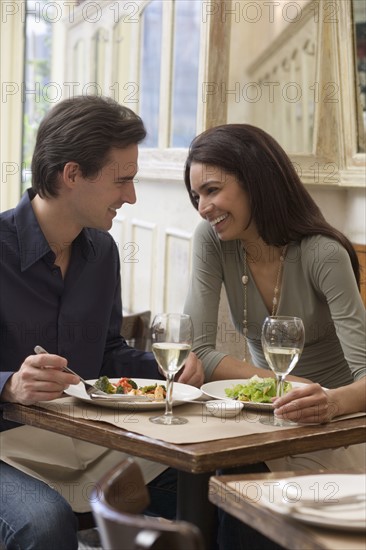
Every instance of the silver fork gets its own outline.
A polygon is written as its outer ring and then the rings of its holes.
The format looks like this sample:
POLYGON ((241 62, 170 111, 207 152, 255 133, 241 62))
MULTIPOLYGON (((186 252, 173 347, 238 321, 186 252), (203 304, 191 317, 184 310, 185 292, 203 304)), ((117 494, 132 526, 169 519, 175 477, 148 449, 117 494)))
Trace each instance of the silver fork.
MULTIPOLYGON (((86 392, 92 398, 92 394, 106 396, 110 396, 107 393, 97 388, 89 383, 81 377, 75 372, 73 370, 66 366, 63 370, 68 373, 73 374, 79 377, 81 382, 84 384, 86 392)), ((48 354, 48 353, 45 349, 38 345, 36 346, 35 346, 34 350, 36 354, 48 354)))
POLYGON ((337 499, 325 500, 308 499, 304 498, 298 500, 294 502, 287 502, 290 506, 299 507, 308 506, 316 508, 330 507, 337 506, 346 506, 352 504, 360 504, 366 502, 366 494, 358 494, 346 495, 337 499))

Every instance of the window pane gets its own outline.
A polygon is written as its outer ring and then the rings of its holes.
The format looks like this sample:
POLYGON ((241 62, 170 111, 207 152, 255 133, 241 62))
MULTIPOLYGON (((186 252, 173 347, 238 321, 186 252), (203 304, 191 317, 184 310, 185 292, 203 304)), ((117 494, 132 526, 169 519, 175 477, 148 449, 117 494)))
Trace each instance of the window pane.
POLYGON ((176 147, 188 147, 196 132, 196 125, 198 82, 199 56, 201 5, 201 0, 180 0, 175 3, 175 29, 173 83, 172 104, 172 123, 171 146, 176 147))
POLYGON ((52 41, 52 25, 47 19, 47 15, 52 19, 52 2, 47 8, 48 0, 39 1, 27 0, 26 4, 25 37, 25 59, 23 92, 23 130, 22 163, 23 170, 22 177, 22 190, 29 187, 31 179, 30 168, 37 130, 40 122, 48 110, 58 99, 58 91, 56 87, 50 84, 50 65, 52 41))
POLYGON ((80 82, 83 87, 86 83, 86 65, 87 65, 85 53, 85 44, 83 39, 79 39, 74 47, 73 64, 73 78, 74 82, 80 82))
POLYGON ((140 92, 140 109, 139 113, 143 120, 147 131, 147 137, 141 145, 147 147, 158 147, 159 117, 160 82, 161 62, 162 13, 162 1, 151 2, 145 9, 143 13, 143 20, 141 56, 140 92))
POLYGON ((106 73, 105 75, 106 65, 106 43, 108 39, 107 32, 103 29, 99 29, 94 35, 92 41, 93 45, 92 56, 92 80, 95 84, 96 94, 100 93, 105 94, 105 81, 106 73))

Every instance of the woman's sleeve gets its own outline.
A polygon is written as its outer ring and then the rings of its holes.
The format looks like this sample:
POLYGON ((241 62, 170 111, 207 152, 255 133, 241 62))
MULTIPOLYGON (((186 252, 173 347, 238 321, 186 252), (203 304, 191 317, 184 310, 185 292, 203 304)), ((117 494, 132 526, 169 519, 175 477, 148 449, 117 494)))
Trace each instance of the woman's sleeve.
POLYGON ((326 299, 338 338, 341 344, 345 358, 355 381, 366 375, 366 313, 356 281, 348 253, 338 242, 322 237, 317 242, 316 248, 312 247, 313 252, 317 252, 312 256, 311 267, 313 275, 313 281, 317 291, 321 293, 326 299))
POLYGON ((183 311, 191 316, 194 329, 194 343, 192 349, 202 361, 205 373, 205 379, 209 380, 214 370, 226 354, 219 352, 215 350, 218 324, 218 311, 223 278, 221 246, 218 240, 213 233, 208 223, 203 221, 198 226, 195 232, 193 242, 192 272, 190 284, 183 311))

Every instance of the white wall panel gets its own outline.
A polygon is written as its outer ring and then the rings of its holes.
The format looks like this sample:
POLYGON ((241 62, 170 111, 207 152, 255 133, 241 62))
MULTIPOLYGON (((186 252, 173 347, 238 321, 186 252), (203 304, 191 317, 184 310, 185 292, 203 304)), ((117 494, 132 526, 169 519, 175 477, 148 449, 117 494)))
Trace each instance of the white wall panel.
POLYGON ((147 222, 143 220, 131 219, 131 241, 124 243, 124 268, 129 268, 131 277, 130 282, 130 291, 127 297, 123 291, 125 307, 132 311, 136 312, 148 309, 152 309, 152 300, 156 277, 155 272, 156 242, 156 224, 147 222))
POLYGON ((119 249, 121 245, 124 241, 125 227, 124 229, 125 221, 124 217, 116 217, 116 218, 113 223, 111 230, 109 231, 116 243, 119 249))
MULTIPOLYGON (((135 243, 139 248, 137 255, 139 262, 135 264, 125 260, 121 265, 123 307, 128 310, 137 311, 150 309, 153 315, 167 308, 182 309, 189 283, 190 259, 190 240, 196 226, 200 220, 200 216, 190 203, 183 181, 177 178, 166 181, 166 174, 163 170, 161 179, 149 180, 139 173, 136 185, 137 202, 132 205, 124 204, 114 221, 111 233, 121 235, 120 229, 114 227, 123 220, 123 237, 120 243, 120 250, 125 256, 128 251, 122 249, 130 243, 135 243), (181 265, 177 272, 175 264, 181 265), (179 299, 179 303, 172 301, 179 299)), ((184 172, 182 166, 180 172, 184 172)))
POLYGON ((190 274, 191 242, 192 234, 174 229, 166 228, 165 255, 165 263, 164 305, 164 310, 168 312, 181 312, 183 308, 185 297, 189 282, 190 274))

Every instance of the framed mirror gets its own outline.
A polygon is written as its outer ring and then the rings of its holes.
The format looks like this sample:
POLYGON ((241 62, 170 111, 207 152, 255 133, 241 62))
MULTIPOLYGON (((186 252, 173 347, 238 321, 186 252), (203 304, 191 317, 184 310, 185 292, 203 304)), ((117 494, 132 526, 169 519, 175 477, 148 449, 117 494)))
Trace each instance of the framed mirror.
POLYGON ((210 126, 226 122, 246 122, 259 126, 275 137, 289 154, 303 182, 307 184, 334 186, 361 187, 365 185, 365 156, 364 135, 365 121, 365 5, 363 0, 299 0, 295 2, 237 2, 226 0, 216 3, 206 18, 215 30, 211 29, 209 50, 226 51, 229 64, 221 64, 221 74, 216 74, 214 79, 205 83, 207 92, 204 101, 208 113, 216 113, 215 118, 205 117, 210 126), (232 35, 227 44, 228 29, 232 35))
POLYGON ((358 132, 357 153, 365 153, 366 112, 366 3, 362 0, 352 0, 353 20, 354 45, 356 88, 356 97, 358 132))

